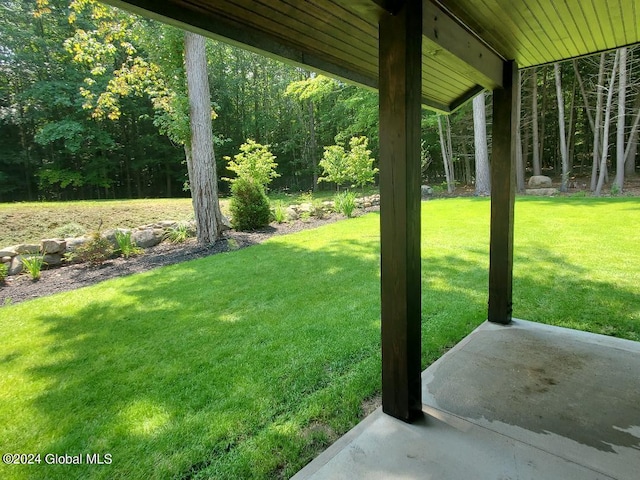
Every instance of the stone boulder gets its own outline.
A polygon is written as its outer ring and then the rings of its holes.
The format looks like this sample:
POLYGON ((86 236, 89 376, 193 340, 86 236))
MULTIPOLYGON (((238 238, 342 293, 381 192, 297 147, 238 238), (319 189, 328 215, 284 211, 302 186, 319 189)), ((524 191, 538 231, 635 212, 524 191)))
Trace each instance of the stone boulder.
POLYGON ((74 238, 66 238, 65 240, 67 252, 75 252, 79 247, 83 245, 89 241, 89 237, 76 237, 74 238))
POLYGON ((143 248, 147 248, 158 245, 162 240, 164 236, 164 229, 156 228, 147 228, 143 229, 136 229, 132 231, 131 239, 138 247, 143 248))
POLYGON ((63 239, 43 239, 41 242, 41 251, 46 254, 63 254, 66 250, 66 241, 63 239))
POLYGON ((44 255, 43 260, 47 266, 51 267, 52 266, 58 266, 62 264, 63 258, 63 253, 48 253, 44 255))
POLYGON ((7 247, 0 249, 0 257, 4 258, 5 257, 12 257, 18 254, 18 253, 15 248, 16 247, 7 247))
POLYGON ((285 211, 286 215, 289 220, 297 220, 299 217, 299 215, 297 211, 291 206, 289 206, 285 211))
POLYGON ((9 263, 9 268, 8 275, 12 276, 15 275, 22 273, 24 267, 22 261, 23 255, 18 255, 13 257, 10 264, 9 263))
POLYGON ((550 177, 541 175, 535 175, 529 178, 528 187, 531 189, 548 188, 552 188, 552 181, 550 177))
POLYGON ((17 253, 18 254, 36 254, 40 253, 40 245, 34 244, 21 244, 14 247, 13 247, 17 253))
POLYGON ((431 197, 433 194, 433 188, 427 185, 422 185, 421 188, 421 195, 422 199, 425 199, 431 197))

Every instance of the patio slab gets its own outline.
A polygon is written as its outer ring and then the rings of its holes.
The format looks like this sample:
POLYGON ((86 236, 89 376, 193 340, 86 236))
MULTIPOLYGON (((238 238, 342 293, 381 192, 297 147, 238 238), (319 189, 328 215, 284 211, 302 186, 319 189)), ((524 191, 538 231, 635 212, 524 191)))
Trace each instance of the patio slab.
POLYGON ((296 480, 345 479, 363 478, 370 479, 605 479, 636 480, 640 478, 640 343, 514 319, 511 325, 503 326, 485 323, 423 372, 423 419, 410 425, 392 418, 378 409, 292 478, 296 480))

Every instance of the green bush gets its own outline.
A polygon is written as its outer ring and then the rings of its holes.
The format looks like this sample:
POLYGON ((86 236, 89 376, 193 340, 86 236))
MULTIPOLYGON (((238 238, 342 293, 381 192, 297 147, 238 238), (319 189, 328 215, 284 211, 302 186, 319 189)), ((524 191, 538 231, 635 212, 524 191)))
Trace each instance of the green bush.
POLYGON ((22 262, 24 267, 33 280, 39 280, 41 276, 41 270, 44 263, 43 256, 41 255, 35 255, 31 256, 26 256, 22 258, 22 262))
POLYGON ((184 223, 180 223, 173 227, 171 227, 166 231, 163 238, 171 243, 181 243, 185 242, 188 238, 192 237, 194 232, 190 228, 188 224, 184 223))
POLYGON ((128 258, 131 256, 140 254, 143 250, 135 244, 135 243, 131 238, 131 231, 125 232, 116 229, 115 234, 115 238, 118 245, 118 250, 124 258, 128 258))
POLYGON ((239 178, 231 185, 232 196, 230 204, 231 220, 232 227, 237 230, 254 230, 265 226, 269 224, 271 214, 269 205, 269 201, 261 185, 244 178, 239 178))
POLYGON ((354 211, 356 207, 356 195, 352 192, 346 191, 338 194, 334 197, 334 207, 335 211, 344 215, 349 218, 352 216, 354 211))
POLYGON ((98 265, 110 258, 113 254, 113 248, 110 241, 101 235, 99 231, 91 233, 91 237, 88 241, 77 248, 72 257, 73 260, 77 260, 81 262, 87 262, 94 265, 98 265))
POLYGON ((4 283, 8 275, 8 271, 9 269, 7 264, 5 263, 0 262, 0 284, 4 283))
POLYGON ((274 203, 272 214, 274 220, 279 224, 286 222, 287 220, 286 206, 282 201, 278 201, 274 203))

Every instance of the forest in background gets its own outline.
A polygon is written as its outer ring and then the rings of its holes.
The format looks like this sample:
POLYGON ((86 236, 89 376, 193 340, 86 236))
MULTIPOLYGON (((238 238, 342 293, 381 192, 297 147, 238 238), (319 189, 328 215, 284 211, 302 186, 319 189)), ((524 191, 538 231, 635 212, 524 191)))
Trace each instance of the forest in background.
MULTIPOLYGON (((188 196, 185 152, 180 142, 189 115, 185 95, 182 33, 174 28, 85 0, 6 0, 0 6, 0 201, 102 199, 188 196)), ((226 157, 233 157, 247 138, 268 146, 277 159, 279 176, 270 188, 295 191, 317 189, 318 165, 326 146, 348 143, 352 136, 366 136, 375 159, 378 152, 378 93, 315 74, 211 39, 207 43, 208 72, 214 118, 212 122, 218 178, 229 176, 226 157)), ((624 191, 623 179, 635 174, 640 113, 640 49, 626 49, 520 72, 519 189, 523 189, 525 176, 541 173, 555 177, 567 188, 616 193, 624 191)), ((480 166, 491 153, 491 94, 485 94, 447 117, 423 111, 423 183, 453 190, 458 185, 474 185, 478 190, 480 166)), ((228 183, 220 181, 221 192, 228 191, 228 183)))

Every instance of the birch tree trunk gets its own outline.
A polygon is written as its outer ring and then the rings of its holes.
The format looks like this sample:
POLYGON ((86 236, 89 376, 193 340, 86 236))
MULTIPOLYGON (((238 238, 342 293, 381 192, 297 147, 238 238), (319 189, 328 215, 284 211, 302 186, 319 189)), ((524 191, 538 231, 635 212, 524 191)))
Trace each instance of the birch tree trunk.
POLYGON ((453 192, 451 179, 451 175, 449 169, 450 163, 448 157, 448 148, 444 133, 443 134, 442 120, 440 115, 438 115, 438 128, 444 167, 448 194, 453 192))
POLYGON ((606 163, 608 151, 608 140, 613 92, 615 84, 616 73, 619 59, 619 51, 617 51, 615 57, 610 80, 609 88, 607 96, 607 101, 602 139, 602 152, 598 180, 594 194, 596 196, 600 196, 601 191, 606 175, 606 163))
POLYGON ((638 104, 638 108, 629 137, 625 151, 625 176, 631 176, 635 174, 635 160, 637 152, 638 138, 640 123, 640 95, 638 95, 636 103, 638 104))
POLYGON ((618 112, 617 121, 616 144, 616 174, 614 182, 620 192, 623 191, 625 168, 625 137, 624 133, 625 125, 625 110, 627 79, 627 48, 623 47, 619 49, 619 71, 618 94, 618 112))
POLYGON ((518 193, 524 193, 525 189, 525 163, 523 157, 523 150, 521 130, 522 102, 522 71, 518 70, 518 88, 516 92, 517 97, 516 102, 516 140, 516 188, 518 193))
POLYGON ((474 140, 475 152, 475 191, 476 195, 483 196, 490 194, 490 176, 488 156, 486 128, 485 95, 483 93, 473 99, 474 140))
POLYGON ((534 67, 532 74, 532 138, 532 159, 533 175, 541 175, 540 152, 538 117, 537 92, 537 71, 534 67))
POLYGON ((560 190, 562 192, 567 192, 568 188, 568 177, 569 173, 568 162, 568 154, 565 127, 565 114, 560 67, 559 63, 554 63, 554 69, 557 98, 558 107, 560 151, 562 176, 562 180, 560 190))
POLYGON ((604 94, 604 84, 605 58, 605 53, 601 53, 600 62, 597 85, 596 112, 594 122, 593 160, 590 190, 595 191, 597 186, 598 170, 600 162, 600 142, 602 127, 602 110, 604 94))
POLYGON ((198 243, 205 245, 214 243, 218 237, 223 227, 222 215, 219 207, 216 168, 213 146, 213 139, 211 123, 212 117, 205 48, 205 37, 189 32, 185 32, 184 43, 184 53, 189 103, 190 131, 190 141, 185 144, 185 148, 193 208, 195 215, 198 243))

